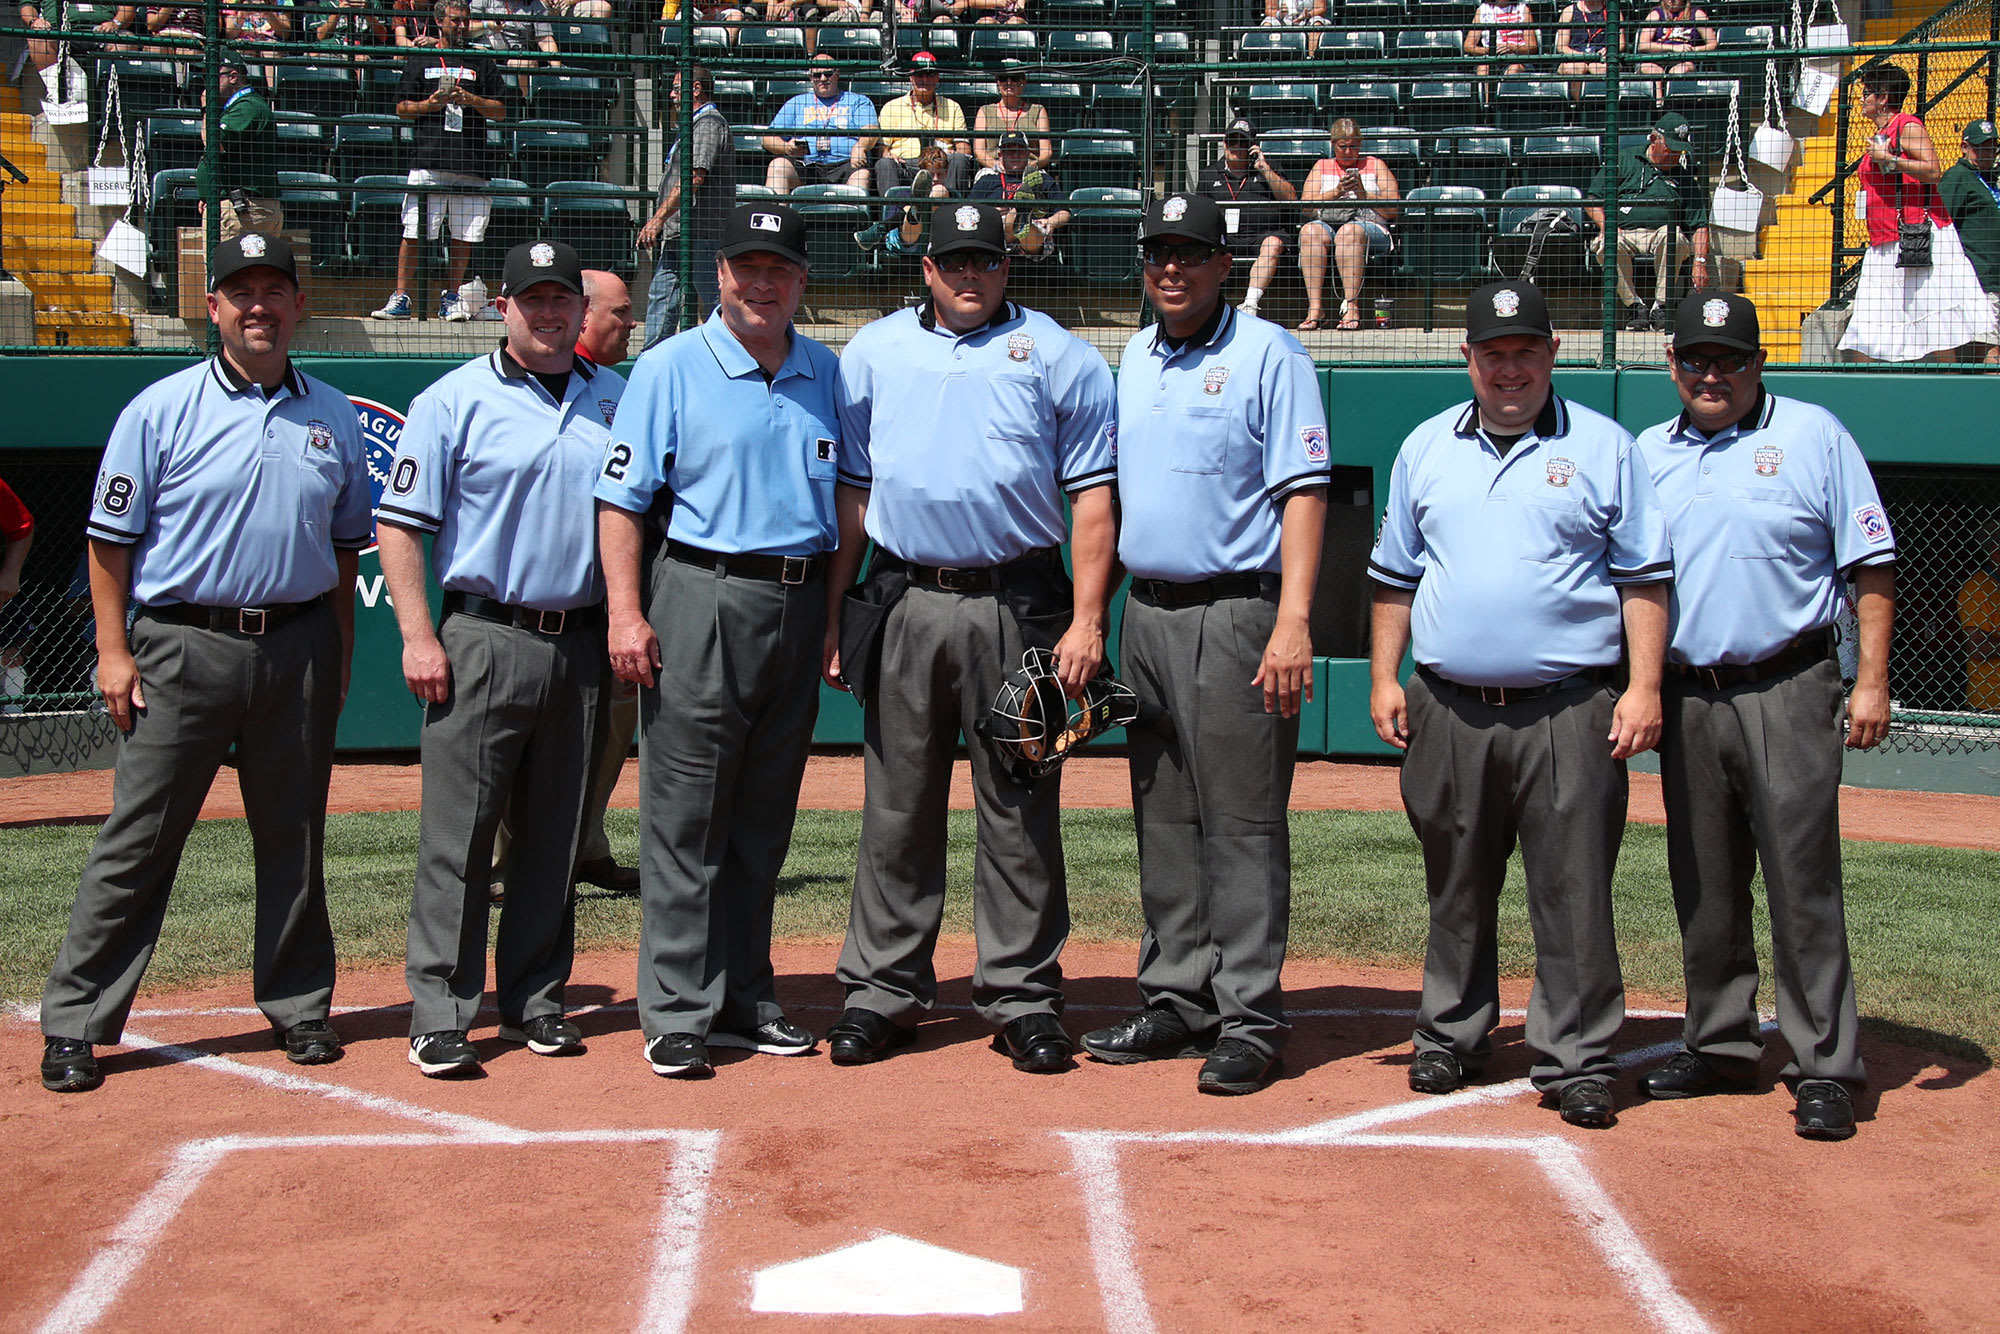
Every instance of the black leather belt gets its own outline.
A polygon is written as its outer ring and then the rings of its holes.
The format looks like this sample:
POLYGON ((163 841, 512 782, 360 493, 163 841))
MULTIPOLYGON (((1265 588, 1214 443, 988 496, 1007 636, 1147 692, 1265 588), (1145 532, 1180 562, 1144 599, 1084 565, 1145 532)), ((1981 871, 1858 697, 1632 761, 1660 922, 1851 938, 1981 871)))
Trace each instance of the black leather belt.
POLYGON ((1038 548, 1002 565, 972 568, 958 568, 906 563, 907 574, 911 582, 953 593, 982 593, 996 591, 1004 587, 1011 573, 1025 566, 1048 563, 1054 556, 1056 548, 1038 548))
POLYGON ((1706 667, 1669 663, 1669 670, 1710 690, 1721 690, 1773 679, 1815 664, 1833 656, 1834 648, 1831 632, 1822 630, 1807 632, 1771 656, 1754 663, 1706 667))
POLYGON ((321 605, 326 600, 324 595, 303 602, 251 608, 229 608, 182 604, 148 605, 142 608, 142 614, 159 621, 208 629, 260 636, 321 605))
POLYGON ((1184 583, 1134 578, 1131 590, 1144 601, 1168 609, 1207 605, 1223 599, 1257 597, 1278 589, 1278 576, 1255 572, 1244 572, 1212 577, 1206 580, 1184 583))
POLYGON ((546 611, 509 604, 480 595, 460 592, 445 592, 443 599, 443 611, 446 616, 459 614, 482 620, 530 630, 551 637, 597 622, 602 609, 600 604, 565 610, 546 611))
POLYGON ((1503 706, 1535 700, 1581 686, 1606 682, 1614 678, 1616 669, 1611 667, 1587 668, 1553 682, 1527 687, 1469 685, 1453 681, 1440 675, 1428 667, 1419 665, 1417 671, 1429 681, 1463 696, 1494 706, 1503 706))
POLYGON ((823 573, 826 562, 826 555, 794 556, 742 553, 718 553, 676 541, 668 541, 668 554, 673 559, 732 577, 747 577, 790 585, 803 584, 823 573))

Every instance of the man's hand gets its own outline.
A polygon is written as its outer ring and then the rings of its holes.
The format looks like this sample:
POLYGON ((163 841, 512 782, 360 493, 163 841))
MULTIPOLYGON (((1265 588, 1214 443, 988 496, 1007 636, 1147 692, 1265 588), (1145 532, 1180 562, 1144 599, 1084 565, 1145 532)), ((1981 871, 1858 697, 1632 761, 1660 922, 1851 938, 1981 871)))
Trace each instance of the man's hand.
POLYGON ((1378 735, 1384 742, 1400 750, 1408 749, 1408 711, 1405 691, 1401 684, 1392 680, 1372 685, 1369 703, 1371 720, 1378 735))
POLYGON ((643 249, 652 249, 660 239, 663 232, 663 220, 656 216, 649 219, 636 235, 636 247, 643 249))
POLYGON ((133 710, 143 710, 146 706, 138 670, 132 654, 122 647, 114 650, 100 652, 97 673, 98 684, 110 716, 121 731, 130 732, 133 726, 133 710))
POLYGON ((1847 704, 1849 727, 1845 745, 1853 749, 1865 749, 1878 745, 1886 738, 1890 723, 1889 691, 1886 685, 1857 684, 1851 692, 1847 704))
POLYGON ((0 570, 0 607, 19 593, 20 587, 18 572, 0 570))
POLYGON ((822 678, 830 687, 851 694, 850 688, 841 677, 842 666, 839 649, 840 628, 837 621, 829 621, 822 647, 822 678))
POLYGON ((655 682, 655 672, 662 662, 659 640, 644 617, 615 616, 611 619, 608 640, 610 660, 615 674, 619 679, 651 688, 655 682))
POLYGON ((402 658, 403 671, 407 686, 417 698, 427 703, 443 703, 449 698, 451 690, 451 670, 448 656, 438 638, 433 635, 412 638, 405 648, 402 658))
POLYGON ((1301 704, 1312 699, 1312 657, 1309 625, 1304 621, 1281 617, 1275 626, 1251 685, 1263 688, 1265 711, 1290 718, 1298 714, 1301 704))
POLYGON ((803 159, 809 150, 809 145, 805 140, 796 138, 787 140, 786 152, 788 156, 803 159))
POLYGON ((1621 695, 1614 709, 1613 724, 1607 739, 1614 742, 1611 757, 1618 761, 1653 748, 1658 743, 1663 727, 1663 708, 1658 690, 1628 688, 1621 695))
POLYGON ((1074 699, 1080 695, 1087 684, 1098 675, 1105 661, 1105 639, 1102 626, 1080 617, 1075 619, 1054 649, 1057 673, 1066 697, 1074 699))

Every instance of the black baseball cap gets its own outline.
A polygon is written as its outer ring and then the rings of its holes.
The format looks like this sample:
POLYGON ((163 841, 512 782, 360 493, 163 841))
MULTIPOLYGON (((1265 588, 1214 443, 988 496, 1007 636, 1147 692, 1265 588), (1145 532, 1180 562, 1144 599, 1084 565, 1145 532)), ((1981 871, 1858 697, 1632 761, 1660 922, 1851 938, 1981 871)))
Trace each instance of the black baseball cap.
POLYGON ((1017 149, 1026 150, 1030 147, 1023 132, 1016 130, 1004 132, 1001 136, 998 144, 999 150, 1017 149))
POLYGON ((1225 141, 1247 140, 1255 142, 1256 131, 1251 121, 1243 117, 1238 117, 1229 123, 1225 131, 1225 141))
POLYGON ((1742 295, 1705 290, 1690 294, 1677 306, 1673 331, 1673 344, 1677 349, 1709 344, 1753 353, 1760 348, 1760 326, 1756 307, 1750 299, 1742 295))
POLYGON ((932 216, 932 233, 927 252, 932 257, 968 250, 1004 255, 1006 237, 1000 213, 990 205, 959 202, 954 205, 937 207, 932 216))
POLYGON ((538 240, 518 245, 509 251, 504 262, 501 295, 512 297, 539 283, 553 282, 581 295, 583 290, 581 262, 575 250, 563 241, 538 240))
POLYGON ((718 253, 723 259, 755 251, 766 251, 801 265, 807 265, 807 229, 802 217, 787 205, 774 202, 760 202, 737 206, 726 220, 718 253))
POLYGON ((1692 130, 1689 122, 1684 116, 1670 112, 1661 116, 1651 128, 1661 135, 1667 148, 1678 152, 1686 152, 1692 149, 1692 130))
POLYGON ((225 279, 247 269, 265 267, 279 270, 297 287, 299 281, 293 249, 285 237, 257 232, 244 232, 218 246, 211 259, 208 289, 212 291, 225 279))
POLYGON ((1962 142, 1971 145, 1981 145, 1995 142, 2000 136, 1992 120, 1980 119, 1966 123, 1962 136, 1962 142))
POLYGON ((1141 243, 1161 237, 1176 236, 1216 246, 1223 244, 1224 226, 1221 208, 1211 199, 1200 194, 1176 193, 1149 203, 1143 216, 1138 236, 1141 243))
POLYGON ((1510 335, 1554 336, 1546 299, 1534 284, 1522 281, 1503 281, 1479 287, 1467 297, 1466 338, 1470 344, 1510 335))

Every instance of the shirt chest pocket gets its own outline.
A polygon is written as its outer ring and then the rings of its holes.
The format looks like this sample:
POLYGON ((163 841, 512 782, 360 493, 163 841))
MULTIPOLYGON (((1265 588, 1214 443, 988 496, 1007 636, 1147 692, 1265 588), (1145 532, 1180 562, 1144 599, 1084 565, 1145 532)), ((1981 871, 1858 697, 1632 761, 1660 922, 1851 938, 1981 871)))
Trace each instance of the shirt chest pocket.
POLYGON ((1219 475, 1224 471, 1234 416, 1230 408, 1218 406, 1184 407, 1167 423, 1168 465, 1171 471, 1184 474, 1219 475))
POLYGON ((1553 496, 1530 495, 1519 499, 1514 506, 1519 545, 1519 554, 1523 559, 1539 562, 1554 562, 1567 559, 1582 548, 1588 531, 1587 516, 1579 500, 1559 493, 1553 496))
POLYGON ((337 441, 330 429, 313 430, 309 427, 299 431, 291 450, 298 473, 302 500, 307 502, 305 513, 315 518, 322 508, 330 510, 345 480, 345 465, 337 441))
POLYGON ((1730 488, 1730 504, 1726 527, 1729 556, 1735 560, 1779 560, 1788 558, 1807 524, 1795 511, 1792 494, 1786 487, 1734 486, 1730 488))
POLYGON ((1027 442, 1040 440, 1044 433, 1041 380, 1034 375, 997 373, 987 379, 987 435, 994 439, 1027 442))

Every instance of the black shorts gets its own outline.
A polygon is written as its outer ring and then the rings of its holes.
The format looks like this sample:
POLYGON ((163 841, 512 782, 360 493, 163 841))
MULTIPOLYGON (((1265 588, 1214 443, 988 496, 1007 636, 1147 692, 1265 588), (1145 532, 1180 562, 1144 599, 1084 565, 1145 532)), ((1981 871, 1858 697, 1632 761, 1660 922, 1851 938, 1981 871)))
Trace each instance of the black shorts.
POLYGON ((846 184, 850 176, 858 169, 849 162, 816 163, 794 160, 794 165, 800 174, 802 182, 808 184, 846 184))

